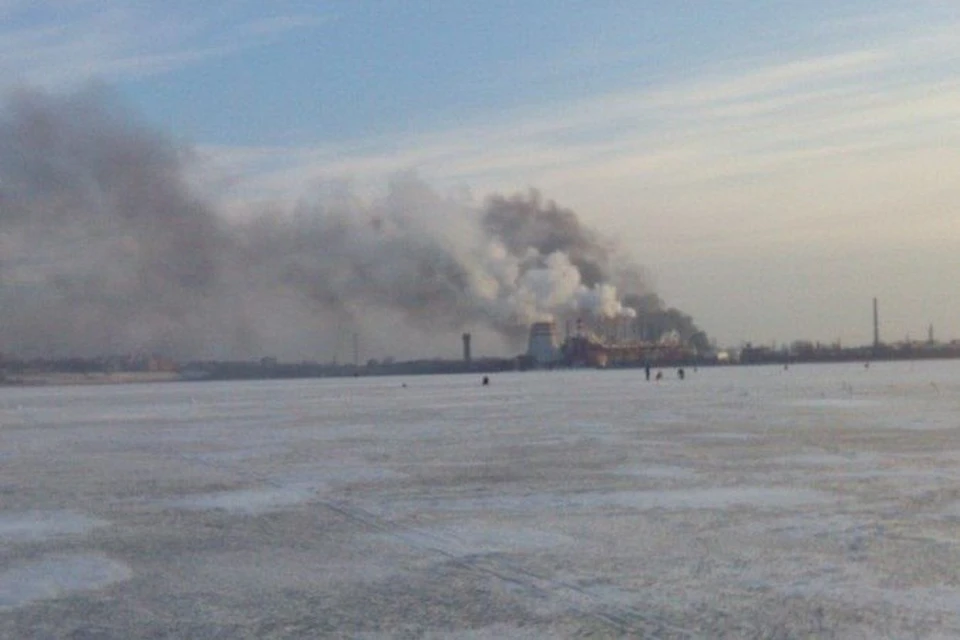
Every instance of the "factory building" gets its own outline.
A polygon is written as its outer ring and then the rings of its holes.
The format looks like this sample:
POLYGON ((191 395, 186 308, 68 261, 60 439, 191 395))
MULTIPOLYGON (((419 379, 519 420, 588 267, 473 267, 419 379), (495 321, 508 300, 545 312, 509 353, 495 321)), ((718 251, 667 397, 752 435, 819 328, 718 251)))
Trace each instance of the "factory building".
POLYGON ((676 331, 668 331, 656 341, 644 341, 630 338, 631 334, 625 322, 607 321, 600 323, 601 334, 587 326, 582 319, 577 319, 575 335, 568 335, 561 345, 554 322, 539 322, 531 325, 527 356, 537 366, 547 366, 594 367, 598 368, 642 366, 646 364, 670 364, 696 361, 696 350, 684 343, 676 331))
POLYGON ((539 322, 531 324, 527 354, 537 366, 550 366, 556 363, 560 357, 559 343, 555 323, 551 322, 539 322))

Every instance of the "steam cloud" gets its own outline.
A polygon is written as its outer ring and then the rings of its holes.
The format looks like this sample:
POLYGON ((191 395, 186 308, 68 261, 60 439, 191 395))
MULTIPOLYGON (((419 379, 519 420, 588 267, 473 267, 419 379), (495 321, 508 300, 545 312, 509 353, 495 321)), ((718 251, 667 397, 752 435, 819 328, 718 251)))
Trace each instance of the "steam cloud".
MULTIPOLYGON (((99 91, 91 90, 64 97, 26 91, 10 96, 0 114, 0 351, 25 356, 101 355, 140 352, 176 357, 248 357, 269 354, 325 357, 343 331, 360 332, 387 354, 450 332, 485 329, 502 338, 505 348, 517 349, 530 322, 560 314, 665 317, 660 300, 647 289, 640 272, 609 243, 582 225, 574 213, 542 201, 538 194, 491 197, 479 208, 468 199, 439 194, 411 175, 396 178, 380 201, 364 203, 346 188, 332 185, 291 212, 265 212, 251 220, 232 219, 189 185, 195 161, 189 151, 143 127, 99 91), (629 292, 627 306, 618 291, 629 292)), ((687 316, 676 314, 688 335, 697 332, 687 316)))

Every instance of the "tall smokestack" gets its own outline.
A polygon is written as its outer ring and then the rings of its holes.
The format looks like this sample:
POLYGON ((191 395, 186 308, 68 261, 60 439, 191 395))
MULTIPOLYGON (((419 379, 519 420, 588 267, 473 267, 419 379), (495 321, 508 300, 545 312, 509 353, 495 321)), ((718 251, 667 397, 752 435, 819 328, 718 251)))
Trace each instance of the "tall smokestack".
POLYGON ((465 333, 462 335, 463 347, 463 359, 465 363, 470 363, 472 359, 471 352, 471 333, 465 333))
POLYGON ((880 347, 879 329, 879 325, 878 302, 876 296, 873 299, 873 318, 874 336, 874 340, 873 344, 875 348, 880 347))

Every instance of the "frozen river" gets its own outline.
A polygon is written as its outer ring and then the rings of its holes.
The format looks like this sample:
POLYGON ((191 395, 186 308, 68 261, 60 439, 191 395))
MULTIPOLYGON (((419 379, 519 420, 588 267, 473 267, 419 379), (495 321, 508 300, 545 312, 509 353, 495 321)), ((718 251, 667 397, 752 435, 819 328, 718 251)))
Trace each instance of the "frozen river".
POLYGON ((585 637, 720 638, 943 638, 960 636, 960 362, 704 369, 645 383, 642 371, 503 374, 482 388, 479 376, 388 378, 47 388, 0 388, 0 638, 443 638, 466 639, 585 637))

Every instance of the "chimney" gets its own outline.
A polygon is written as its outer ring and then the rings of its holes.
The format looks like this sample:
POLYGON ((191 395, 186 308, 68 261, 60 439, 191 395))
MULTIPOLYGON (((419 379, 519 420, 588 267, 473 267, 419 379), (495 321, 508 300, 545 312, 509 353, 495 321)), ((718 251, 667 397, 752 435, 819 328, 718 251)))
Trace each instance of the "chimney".
POLYGON ((874 348, 878 348, 880 346, 879 329, 879 325, 878 304, 877 299, 875 296, 873 299, 873 315, 874 337, 874 343, 873 341, 874 348))
POLYGON ((465 333, 462 335, 463 347, 463 359, 465 363, 470 363, 472 358, 471 355, 471 333, 465 333))

